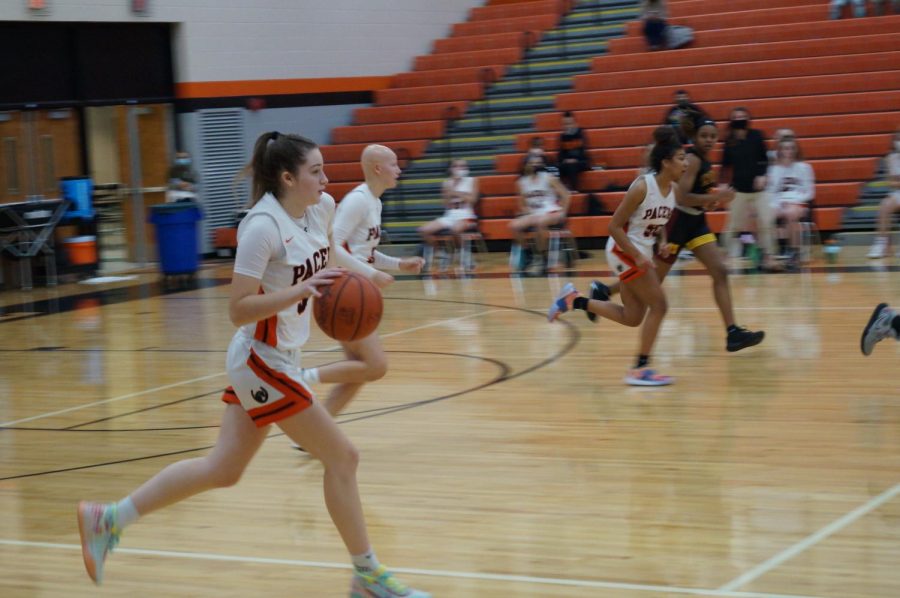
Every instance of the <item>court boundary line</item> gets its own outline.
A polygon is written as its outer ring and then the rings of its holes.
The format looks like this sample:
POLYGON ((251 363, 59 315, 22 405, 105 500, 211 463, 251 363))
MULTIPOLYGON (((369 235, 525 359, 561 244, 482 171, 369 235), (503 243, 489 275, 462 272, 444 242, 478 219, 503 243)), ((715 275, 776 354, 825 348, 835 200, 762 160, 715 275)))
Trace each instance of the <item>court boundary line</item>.
MULTIPOLYGON (((397 567, 391 569, 396 573, 434 577, 542 585, 650 592, 702 596, 715 596, 729 598, 818 598, 809 595, 748 592, 716 589, 696 588, 583 579, 559 578, 506 574, 397 567)), ((149 549, 117 547, 116 554, 124 554, 168 558, 285 566, 326 569, 351 570, 350 564, 332 562, 245 556, 200 552, 173 551, 149 549)), ((72 550, 81 550, 81 545, 20 540, 0 539, 0 546, 72 550)))
POLYGON ((750 583, 815 545, 821 541, 836 533, 894 498, 900 494, 900 482, 877 496, 816 531, 728 582, 720 586, 719 590, 726 591, 733 591, 740 587, 750 583))
MULTIPOLYGON (((227 371, 220 372, 127 394, 67 408, 6 422, 0 423, 0 428, 6 428, 28 422, 64 414, 101 405, 108 404, 184 385, 195 383, 226 375, 227 371)), ((507 311, 515 308, 495 308, 472 314, 438 321, 380 335, 382 339, 463 320, 482 316, 501 311, 507 311)), ((340 344, 324 349, 316 349, 317 352, 326 352, 340 349, 340 344)))

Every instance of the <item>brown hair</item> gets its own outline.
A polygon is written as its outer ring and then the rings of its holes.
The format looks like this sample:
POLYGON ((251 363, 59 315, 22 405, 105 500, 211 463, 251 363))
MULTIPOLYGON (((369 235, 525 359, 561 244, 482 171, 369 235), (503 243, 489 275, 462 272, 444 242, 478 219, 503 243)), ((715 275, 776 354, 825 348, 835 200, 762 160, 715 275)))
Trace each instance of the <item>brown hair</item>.
POLYGON ((261 134, 255 144, 251 161, 244 169, 243 174, 252 176, 251 206, 256 204, 265 193, 271 193, 277 197, 280 193, 280 179, 282 172, 287 171, 293 173, 304 164, 310 151, 318 147, 315 142, 303 136, 291 134, 281 134, 276 131, 261 134))
POLYGON ((776 146, 776 162, 782 158, 782 145, 786 143, 793 143, 795 147, 795 153, 794 162, 801 162, 803 158, 800 146, 796 137, 791 135, 786 135, 779 140, 776 146))

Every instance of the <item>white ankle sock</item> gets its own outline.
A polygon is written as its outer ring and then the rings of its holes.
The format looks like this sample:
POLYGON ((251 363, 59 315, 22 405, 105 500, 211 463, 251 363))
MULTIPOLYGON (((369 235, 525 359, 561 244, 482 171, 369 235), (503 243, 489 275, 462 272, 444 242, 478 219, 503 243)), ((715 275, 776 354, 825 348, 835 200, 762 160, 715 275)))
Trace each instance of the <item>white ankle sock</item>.
POLYGON ((317 384, 320 382, 319 375, 319 368, 305 368, 301 370, 301 374, 304 382, 312 384, 317 384))
POLYGON ((375 571, 379 568, 380 564, 377 559, 373 550, 370 549, 369 551, 361 555, 353 555, 352 560, 355 570, 364 573, 371 573, 375 571))
POLYGON ((119 528, 122 529, 138 520, 141 517, 130 497, 130 496, 123 499, 117 503, 116 514, 116 523, 119 528))

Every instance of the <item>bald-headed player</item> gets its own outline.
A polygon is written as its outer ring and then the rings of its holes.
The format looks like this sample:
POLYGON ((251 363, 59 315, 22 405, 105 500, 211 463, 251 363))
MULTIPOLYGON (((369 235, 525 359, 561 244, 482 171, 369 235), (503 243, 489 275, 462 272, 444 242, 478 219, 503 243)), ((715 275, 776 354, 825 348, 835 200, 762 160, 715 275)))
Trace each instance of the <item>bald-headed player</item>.
MULTIPOLYGON (((361 162, 366 181, 348 193, 338 205, 333 226, 333 236, 335 244, 343 246, 355 257, 381 270, 392 270, 415 274, 420 272, 424 264, 424 259, 420 257, 397 258, 386 255, 377 250, 381 235, 381 222, 382 204, 380 198, 385 191, 396 187, 401 171, 394 151, 382 145, 368 145, 362 153, 361 162)), ((316 368, 303 369, 306 382, 336 383, 324 404, 333 417, 340 413, 358 392, 364 383, 375 381, 383 377, 387 370, 387 359, 377 332, 363 339, 342 343, 347 360, 316 368)))

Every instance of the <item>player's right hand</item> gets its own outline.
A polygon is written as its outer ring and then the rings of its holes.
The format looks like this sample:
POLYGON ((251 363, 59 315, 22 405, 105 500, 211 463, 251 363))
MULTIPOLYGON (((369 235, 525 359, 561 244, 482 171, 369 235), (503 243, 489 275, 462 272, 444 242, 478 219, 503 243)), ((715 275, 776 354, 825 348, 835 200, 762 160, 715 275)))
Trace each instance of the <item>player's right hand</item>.
POLYGON ((343 275, 347 272, 345 268, 327 268, 320 271, 296 286, 298 294, 298 299, 301 300, 311 297, 320 297, 321 293, 318 291, 319 287, 332 285, 335 279, 343 275))

